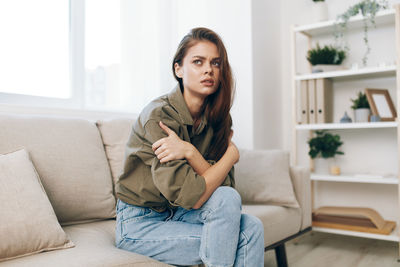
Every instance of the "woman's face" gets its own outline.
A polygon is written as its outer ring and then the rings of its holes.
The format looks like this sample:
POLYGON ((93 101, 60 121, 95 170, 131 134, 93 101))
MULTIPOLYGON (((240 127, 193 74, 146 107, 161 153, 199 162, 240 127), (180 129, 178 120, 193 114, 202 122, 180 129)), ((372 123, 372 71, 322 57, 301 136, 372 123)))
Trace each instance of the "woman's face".
POLYGON ((204 98, 214 93, 217 89, 219 85, 219 80, 221 59, 220 59, 217 47, 214 43, 207 41, 200 41, 188 49, 187 53, 183 59, 181 67, 177 62, 174 66, 176 75, 180 78, 182 78, 184 90, 194 96, 204 98))

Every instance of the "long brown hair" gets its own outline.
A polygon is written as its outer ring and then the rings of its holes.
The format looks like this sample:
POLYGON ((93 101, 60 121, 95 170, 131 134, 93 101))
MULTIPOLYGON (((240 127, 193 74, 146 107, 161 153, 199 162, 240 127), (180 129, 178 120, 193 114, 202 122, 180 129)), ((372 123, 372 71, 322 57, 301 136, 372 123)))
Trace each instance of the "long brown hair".
POLYGON ((219 86, 215 93, 206 98, 203 105, 203 110, 208 122, 212 126, 214 133, 213 140, 207 155, 208 159, 219 160, 223 155, 228 147, 230 134, 232 125, 232 120, 229 113, 232 105, 234 93, 234 83, 231 69, 225 47, 221 39, 218 34, 211 30, 206 28, 193 28, 181 41, 175 54, 172 64, 172 68, 175 79, 178 81, 181 89, 183 92, 183 83, 181 78, 177 77, 174 65, 177 63, 182 66, 183 59, 189 49, 200 41, 208 41, 214 43, 217 47, 221 61, 220 68, 219 86))

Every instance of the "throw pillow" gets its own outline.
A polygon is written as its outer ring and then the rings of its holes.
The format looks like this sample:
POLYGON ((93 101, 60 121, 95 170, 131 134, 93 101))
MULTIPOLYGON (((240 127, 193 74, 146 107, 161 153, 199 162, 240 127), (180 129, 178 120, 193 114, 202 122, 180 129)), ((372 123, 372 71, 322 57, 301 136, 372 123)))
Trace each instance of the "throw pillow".
POLYGON ((0 202, 2 206, 0 216, 0 261, 8 260, 14 258, 46 251, 74 247, 74 244, 68 238, 59 223, 37 173, 25 149, 22 149, 11 153, 0 155, 0 202))
POLYGON ((290 178, 289 169, 289 152, 278 150, 250 150, 240 149, 240 160, 235 166, 235 175, 236 187, 242 198, 243 203, 250 204, 267 204, 296 208, 300 207, 298 203, 293 190, 293 186, 290 178))
POLYGON ((61 225, 67 225, 93 221, 115 217, 115 206, 116 202, 113 193, 112 177, 99 131, 94 122, 84 119, 45 115, 21 115, 0 113, 0 154, 16 150, 23 147, 28 151, 31 159, 40 177, 44 188, 61 225))

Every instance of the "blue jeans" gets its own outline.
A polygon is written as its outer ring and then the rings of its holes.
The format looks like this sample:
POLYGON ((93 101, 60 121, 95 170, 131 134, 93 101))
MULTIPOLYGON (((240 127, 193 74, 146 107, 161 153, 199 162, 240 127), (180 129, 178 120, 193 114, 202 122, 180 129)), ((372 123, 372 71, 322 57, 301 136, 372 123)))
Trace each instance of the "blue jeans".
POLYGON ((224 266, 251 267, 261 267, 264 263, 264 238, 262 222, 257 217, 246 214, 241 214, 241 199, 236 190, 230 187, 220 186, 200 209, 187 210, 180 207, 173 211, 169 209, 160 213, 149 208, 130 205, 118 199, 117 206, 116 247, 148 256, 162 262, 174 265, 194 265, 203 263, 210 267, 224 266))

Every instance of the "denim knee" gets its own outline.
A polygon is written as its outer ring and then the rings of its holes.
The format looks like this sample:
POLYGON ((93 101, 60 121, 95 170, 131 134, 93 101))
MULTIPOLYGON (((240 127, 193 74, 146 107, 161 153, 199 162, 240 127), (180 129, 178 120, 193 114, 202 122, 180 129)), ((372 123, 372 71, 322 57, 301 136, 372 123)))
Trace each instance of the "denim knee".
POLYGON ((215 210, 220 208, 227 212, 227 213, 232 212, 236 213, 237 212, 241 213, 241 198, 239 194, 234 188, 226 186, 221 186, 216 189, 207 202, 207 207, 211 209, 211 210, 215 210))
POLYGON ((257 217, 252 215, 246 214, 242 214, 241 223, 242 233, 250 240, 259 239, 264 240, 264 227, 262 221, 257 217))
POLYGON ((251 216, 254 226, 253 234, 257 236, 264 236, 264 226, 262 222, 259 218, 255 216, 251 216))

